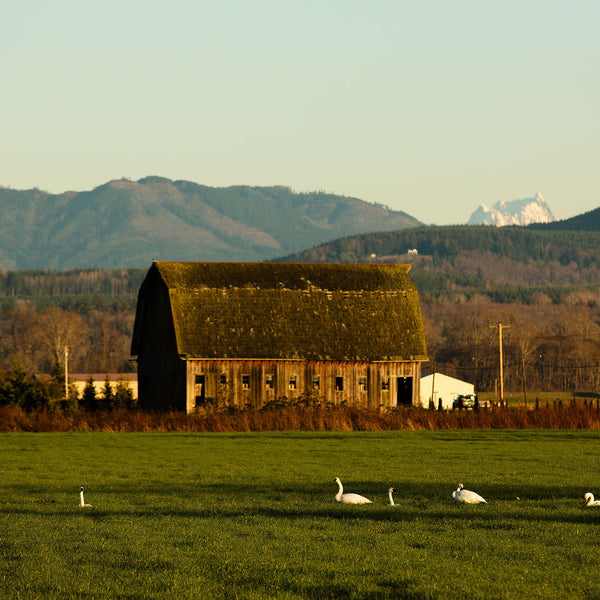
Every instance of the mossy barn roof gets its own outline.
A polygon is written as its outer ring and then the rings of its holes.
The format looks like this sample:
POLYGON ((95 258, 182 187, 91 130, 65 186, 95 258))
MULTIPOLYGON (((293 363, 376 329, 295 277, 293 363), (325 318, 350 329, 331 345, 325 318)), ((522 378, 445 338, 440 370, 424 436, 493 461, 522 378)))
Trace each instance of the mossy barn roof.
POLYGON ((140 355, 140 327, 144 326, 144 306, 149 305, 145 297, 164 282, 168 291, 178 353, 195 359, 291 359, 357 361, 406 361, 427 359, 422 319, 417 290, 407 274, 411 265, 244 263, 167 262, 159 261, 153 263, 140 289, 131 354, 140 355))

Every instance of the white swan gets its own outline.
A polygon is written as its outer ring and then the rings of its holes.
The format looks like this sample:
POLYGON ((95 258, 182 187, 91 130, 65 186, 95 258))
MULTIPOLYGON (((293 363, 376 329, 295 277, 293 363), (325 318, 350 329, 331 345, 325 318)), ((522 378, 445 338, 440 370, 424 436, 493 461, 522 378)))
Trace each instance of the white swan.
POLYGON ((589 492, 584 495, 585 502, 585 506, 587 507, 600 506, 600 500, 596 500, 594 499, 594 495, 589 492))
POLYGON ((353 493, 349 493, 343 494, 343 488, 342 483, 338 476, 334 481, 338 484, 339 490, 335 497, 337 502, 352 504, 363 504, 372 503, 372 501, 360 495, 353 493))
POLYGON ((485 499, 478 494, 472 491, 463 489, 463 484, 459 483, 457 490, 452 492, 452 496, 456 501, 466 503, 488 503, 485 499))
POLYGON ((80 502, 79 507, 90 507, 93 505, 89 504, 86 504, 84 500, 84 488, 82 487, 80 487, 80 502))
POLYGON ((395 490, 393 487, 390 487, 388 491, 389 499, 391 507, 396 505, 393 499, 392 495, 395 490))

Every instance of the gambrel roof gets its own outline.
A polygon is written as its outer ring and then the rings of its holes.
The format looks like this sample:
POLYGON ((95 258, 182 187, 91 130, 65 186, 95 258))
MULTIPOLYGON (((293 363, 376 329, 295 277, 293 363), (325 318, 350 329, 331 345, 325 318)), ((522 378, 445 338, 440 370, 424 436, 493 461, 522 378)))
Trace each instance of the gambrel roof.
POLYGON ((341 360, 346 361, 398 361, 427 360, 423 326, 417 290, 408 274, 411 265, 353 264, 159 262, 153 263, 140 289, 132 345, 132 355, 143 353, 142 330, 154 321, 148 316, 161 305, 170 313, 162 317, 171 321, 179 355, 188 358, 341 360))

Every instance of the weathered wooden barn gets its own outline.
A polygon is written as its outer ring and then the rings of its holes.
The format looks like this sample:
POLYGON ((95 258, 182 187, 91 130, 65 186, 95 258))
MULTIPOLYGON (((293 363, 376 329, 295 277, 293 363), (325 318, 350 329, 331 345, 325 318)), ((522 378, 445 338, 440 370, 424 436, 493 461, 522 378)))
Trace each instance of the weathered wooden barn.
POLYGON ((311 396, 337 404, 344 402, 368 408, 420 405, 420 362, 427 360, 423 326, 417 290, 408 275, 410 265, 352 264, 160 262, 152 264, 139 290, 132 344, 132 356, 137 360, 139 401, 141 406, 156 411, 172 409, 190 412, 207 405, 260 408, 269 402, 311 396))

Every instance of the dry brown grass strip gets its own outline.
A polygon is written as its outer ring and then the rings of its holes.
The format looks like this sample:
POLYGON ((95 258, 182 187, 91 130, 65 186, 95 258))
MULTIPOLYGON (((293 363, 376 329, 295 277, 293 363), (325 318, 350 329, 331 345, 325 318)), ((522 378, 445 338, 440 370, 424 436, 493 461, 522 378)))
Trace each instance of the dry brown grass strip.
POLYGON ((600 411, 596 407, 573 404, 566 407, 548 407, 531 410, 520 408, 497 408, 477 411, 431 411, 413 408, 396 409, 389 411, 373 411, 349 407, 281 407, 264 410, 224 411, 208 410, 189 415, 179 412, 155 413, 122 410, 109 413, 90 413, 82 410, 72 415, 45 411, 27 412, 18 407, 0 407, 0 432, 56 432, 79 431, 130 432, 228 432, 279 431, 370 431, 468 429, 600 429, 600 411))

